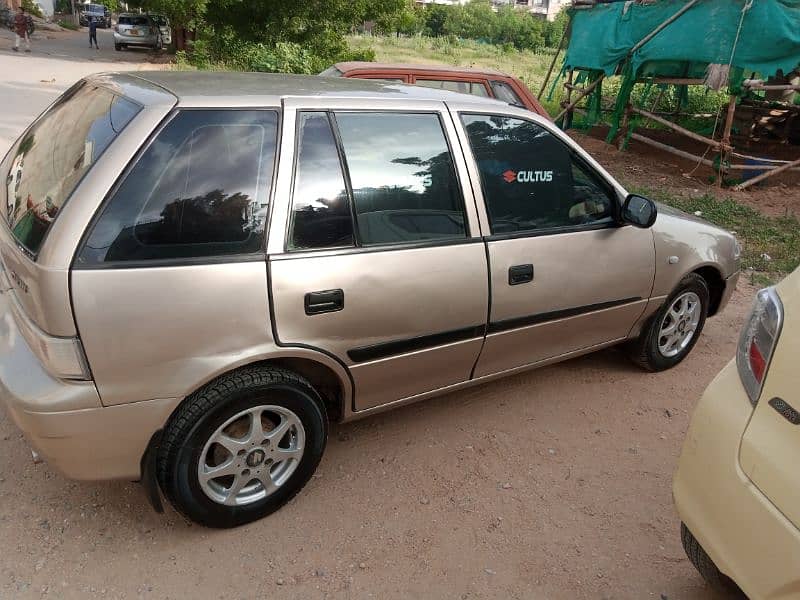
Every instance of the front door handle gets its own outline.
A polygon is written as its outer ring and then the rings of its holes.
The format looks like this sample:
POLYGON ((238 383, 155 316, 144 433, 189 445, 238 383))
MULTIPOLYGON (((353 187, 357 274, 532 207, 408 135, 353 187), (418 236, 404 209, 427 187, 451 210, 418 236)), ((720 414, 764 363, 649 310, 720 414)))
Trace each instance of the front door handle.
POLYGON ((344 294, 342 289, 334 289, 329 290, 310 292, 305 294, 304 303, 305 313, 308 315, 314 315, 324 313, 340 311, 344 308, 344 294))
POLYGON ((521 265, 516 265, 509 268, 508 275, 508 281, 509 285, 517 285, 527 283, 533 281, 534 275, 534 268, 532 264, 525 264, 521 265))

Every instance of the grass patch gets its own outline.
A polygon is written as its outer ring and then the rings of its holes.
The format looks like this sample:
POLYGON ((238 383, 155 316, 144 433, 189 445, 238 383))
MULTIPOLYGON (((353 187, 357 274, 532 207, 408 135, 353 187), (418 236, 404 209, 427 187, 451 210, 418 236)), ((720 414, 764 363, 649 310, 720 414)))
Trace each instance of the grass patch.
POLYGON ((79 30, 79 26, 74 23, 70 21, 62 20, 60 20, 56 23, 63 28, 70 30, 75 31, 79 30))
POLYGON ((800 221, 794 216, 773 217, 764 215, 750 207, 739 203, 732 199, 719 200, 707 195, 696 198, 684 198, 650 190, 639 190, 644 194, 659 201, 689 213, 700 211, 701 217, 729 231, 734 231, 743 246, 742 263, 743 269, 753 269, 752 277, 753 283, 762 284, 776 281, 788 274, 800 265, 800 221))

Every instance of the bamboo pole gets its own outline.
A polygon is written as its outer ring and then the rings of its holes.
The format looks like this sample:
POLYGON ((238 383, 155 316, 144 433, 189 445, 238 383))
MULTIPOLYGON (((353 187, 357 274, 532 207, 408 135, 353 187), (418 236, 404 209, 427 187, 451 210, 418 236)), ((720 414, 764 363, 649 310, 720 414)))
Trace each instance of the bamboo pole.
POLYGON ((661 124, 687 137, 711 146, 715 149, 719 149, 721 147, 721 143, 686 129, 668 120, 653 113, 632 106, 631 110, 636 113, 661 124))
MULTIPOLYGON (((646 137, 639 134, 633 133, 630 138, 695 163, 699 163, 713 168, 715 164, 711 160, 674 148, 668 145, 646 137)), ((729 166, 729 170, 743 171, 750 170, 761 170, 770 173, 779 168, 785 170, 800 171, 800 166, 797 161, 784 164, 779 167, 771 165, 749 165, 737 164, 729 166)))
POLYGON ((657 84, 691 85, 701 85, 704 83, 704 79, 692 78, 674 78, 666 77, 662 78, 658 77, 652 77, 652 83, 657 84))
POLYGON ((736 191, 740 191, 775 175, 788 170, 791 168, 800 166, 800 159, 785 164, 770 170, 737 185, 732 188, 736 191))
MULTIPOLYGON (((571 102, 572 91, 569 86, 571 85, 573 78, 574 70, 570 69, 570 70, 567 74, 567 79, 564 85, 567 91, 565 100, 561 102, 562 107, 569 106, 570 100, 571 102)), ((553 120, 558 123, 559 117, 565 116, 561 125, 563 130, 567 130, 571 124, 571 119, 568 120, 566 116, 565 117, 566 110, 564 110, 553 120)))
POLYGON ((631 57, 636 51, 647 43, 661 31, 676 20, 698 2, 700 0, 691 0, 673 15, 662 23, 631 48, 628 54, 631 57))
POLYGON ((632 140, 633 139, 677 156, 681 157, 693 162, 698 162, 707 166, 714 166, 712 161, 696 155, 680 150, 638 134, 634 133, 630 135, 632 140))
POLYGON ((545 79, 539 92, 537 95, 537 100, 541 100, 557 60, 558 56, 563 48, 565 42, 568 38, 571 30, 572 21, 570 20, 564 30, 556 52, 549 66, 545 79))
MULTIPOLYGON (((582 90, 578 95, 575 100, 570 102, 570 97, 567 98, 567 102, 569 102, 555 118, 554 121, 558 121, 562 117, 571 112, 580 101, 594 90, 603 78, 605 76, 601 74, 596 80, 582 90)), ((565 129, 567 128, 565 119, 565 129)))

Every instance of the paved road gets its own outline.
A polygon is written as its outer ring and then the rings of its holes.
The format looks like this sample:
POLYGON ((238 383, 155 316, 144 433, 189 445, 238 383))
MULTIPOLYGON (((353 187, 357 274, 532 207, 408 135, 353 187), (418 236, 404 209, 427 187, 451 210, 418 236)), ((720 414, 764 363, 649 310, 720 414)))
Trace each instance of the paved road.
POLYGON ((63 91, 80 78, 92 73, 114 70, 133 70, 162 68, 148 62, 149 54, 145 49, 116 52, 113 48, 113 35, 111 30, 98 30, 99 51, 88 47, 88 30, 77 32, 57 32, 37 31, 32 41, 32 53, 12 52, 13 34, 4 28, 0 33, 0 155, 4 154, 13 142, 30 122, 63 91))

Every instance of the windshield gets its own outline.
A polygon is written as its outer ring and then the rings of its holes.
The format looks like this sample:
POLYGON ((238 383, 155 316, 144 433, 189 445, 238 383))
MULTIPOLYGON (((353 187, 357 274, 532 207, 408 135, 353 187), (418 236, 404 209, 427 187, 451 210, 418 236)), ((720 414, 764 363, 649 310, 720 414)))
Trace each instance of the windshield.
POLYGON ((151 15, 151 18, 156 25, 160 27, 164 27, 168 26, 168 21, 165 16, 157 15, 151 15))
POLYGON ((344 74, 336 66, 332 66, 318 74, 321 76, 328 77, 340 77, 344 74))
POLYGON ((107 89, 83 83, 66 92, 48 110, 22 137, 6 158, 6 198, 5 215, 7 222, 18 242, 35 255, 40 249, 43 239, 65 203, 82 178, 119 133, 140 110, 140 106, 115 94, 107 89))
POLYGON ((84 12, 89 13, 100 13, 105 14, 105 8, 103 5, 93 4, 89 4, 84 6, 84 12))

